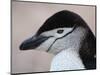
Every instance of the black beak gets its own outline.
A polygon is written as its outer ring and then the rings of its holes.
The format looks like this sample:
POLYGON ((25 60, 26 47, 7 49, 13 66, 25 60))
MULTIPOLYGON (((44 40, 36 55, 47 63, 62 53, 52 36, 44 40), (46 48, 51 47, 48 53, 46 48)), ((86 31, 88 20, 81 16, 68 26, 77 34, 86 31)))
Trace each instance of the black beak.
POLYGON ((35 36, 33 37, 28 39, 23 42, 20 46, 20 50, 25 50, 34 49, 38 47, 39 45, 40 47, 40 44, 47 40, 49 37, 41 36, 35 36))

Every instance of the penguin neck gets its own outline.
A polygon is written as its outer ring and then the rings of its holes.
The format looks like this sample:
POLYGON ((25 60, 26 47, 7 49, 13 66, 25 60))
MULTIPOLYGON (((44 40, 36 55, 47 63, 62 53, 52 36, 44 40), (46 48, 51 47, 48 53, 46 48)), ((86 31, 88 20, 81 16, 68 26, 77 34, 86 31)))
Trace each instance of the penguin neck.
POLYGON ((67 50, 68 48, 71 49, 72 53, 73 51, 79 54, 79 50, 81 46, 81 44, 86 36, 87 34, 86 30, 84 28, 80 27, 79 27, 70 34, 64 38, 64 41, 66 41, 66 45, 65 43, 66 47, 67 50))
POLYGON ((70 48, 66 50, 62 50, 61 52, 54 56, 53 61, 52 59, 51 67, 50 71, 55 71, 68 70, 72 70, 85 69, 81 59, 80 58, 79 53, 72 48, 70 48))
POLYGON ((51 69, 49 70, 54 71, 69 70, 74 70, 85 69, 85 67, 83 63, 81 58, 80 57, 79 50, 81 46, 81 44, 86 35, 86 31, 82 28, 77 28, 75 31, 64 38, 56 42, 57 43, 61 44, 62 45, 58 45, 62 47, 60 51, 56 54, 55 55, 52 61, 51 65, 51 69))

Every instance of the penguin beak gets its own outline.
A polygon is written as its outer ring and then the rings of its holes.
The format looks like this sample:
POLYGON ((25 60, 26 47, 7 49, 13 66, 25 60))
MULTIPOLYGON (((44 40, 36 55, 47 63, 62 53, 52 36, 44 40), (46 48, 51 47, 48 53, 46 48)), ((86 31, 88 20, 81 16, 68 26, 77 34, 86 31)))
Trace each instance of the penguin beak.
POLYGON ((25 50, 34 49, 41 45, 44 41, 45 41, 50 37, 42 36, 35 36, 33 37, 28 39, 23 42, 20 46, 20 50, 25 50))

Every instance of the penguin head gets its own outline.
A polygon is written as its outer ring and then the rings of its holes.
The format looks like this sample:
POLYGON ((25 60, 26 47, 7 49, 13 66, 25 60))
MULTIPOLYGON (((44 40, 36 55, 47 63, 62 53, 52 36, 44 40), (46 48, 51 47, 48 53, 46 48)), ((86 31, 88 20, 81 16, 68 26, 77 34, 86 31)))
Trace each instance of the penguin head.
POLYGON ((89 28, 83 19, 77 14, 73 12, 65 10, 61 11, 56 13, 45 21, 44 23, 39 29, 35 35, 28 39, 23 42, 20 46, 20 50, 28 50, 32 49, 44 51, 55 54, 59 53, 62 50, 67 49, 71 47, 77 48, 75 47, 79 48, 79 44, 78 46, 79 42, 81 44, 80 40, 81 42, 82 38, 83 40, 84 38, 90 29, 89 28))

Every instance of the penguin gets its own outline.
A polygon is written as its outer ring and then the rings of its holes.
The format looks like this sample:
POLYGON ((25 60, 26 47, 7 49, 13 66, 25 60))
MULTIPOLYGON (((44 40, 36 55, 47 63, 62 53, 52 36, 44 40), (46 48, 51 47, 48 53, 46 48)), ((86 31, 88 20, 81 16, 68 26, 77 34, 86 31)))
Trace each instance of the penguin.
POLYGON ((61 11, 57 11, 59 12, 55 13, 46 20, 36 33, 35 35, 30 38, 29 38, 23 42, 22 43, 19 48, 21 49, 19 50, 31 50, 36 49, 34 50, 44 51, 50 53, 54 55, 54 57, 51 63, 51 67, 50 71, 54 71, 71 70, 90 69, 96 69, 96 38, 92 31, 91 30, 88 25, 83 18, 79 15, 71 11, 67 10, 63 10, 61 11))

